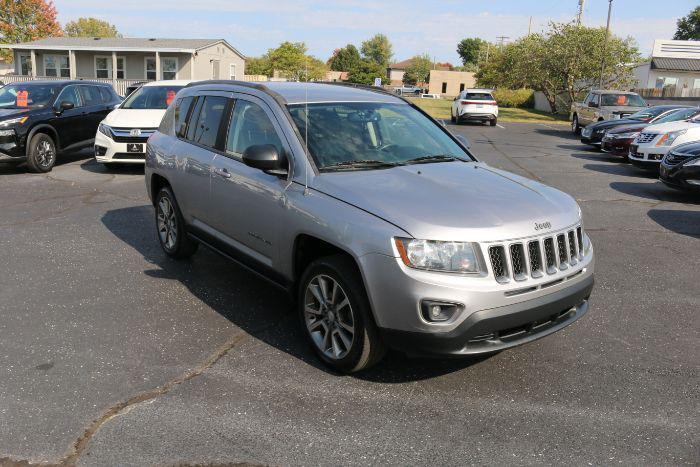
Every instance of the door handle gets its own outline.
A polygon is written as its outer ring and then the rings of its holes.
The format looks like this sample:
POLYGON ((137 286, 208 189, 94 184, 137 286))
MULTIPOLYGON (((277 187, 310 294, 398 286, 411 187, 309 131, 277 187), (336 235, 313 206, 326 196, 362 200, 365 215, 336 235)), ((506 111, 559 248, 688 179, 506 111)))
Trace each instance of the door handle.
POLYGON ((227 179, 231 177, 231 173, 226 169, 214 168, 214 173, 222 177, 227 179))

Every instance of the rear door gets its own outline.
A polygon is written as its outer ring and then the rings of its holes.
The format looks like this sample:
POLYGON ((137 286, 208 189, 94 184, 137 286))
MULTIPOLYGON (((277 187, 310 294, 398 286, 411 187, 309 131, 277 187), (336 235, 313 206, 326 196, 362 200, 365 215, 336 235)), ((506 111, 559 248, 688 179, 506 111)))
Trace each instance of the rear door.
POLYGON ((106 104, 103 103, 99 88, 93 85, 78 85, 84 107, 84 119, 77 130, 80 138, 79 141, 88 141, 94 139, 99 123, 103 120, 106 115, 106 104))

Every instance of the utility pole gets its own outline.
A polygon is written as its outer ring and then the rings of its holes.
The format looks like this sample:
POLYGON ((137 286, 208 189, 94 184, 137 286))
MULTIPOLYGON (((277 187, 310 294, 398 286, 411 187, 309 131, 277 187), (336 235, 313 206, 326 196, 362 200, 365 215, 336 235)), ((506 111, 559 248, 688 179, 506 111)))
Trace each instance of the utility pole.
POLYGON ((499 39, 501 48, 503 46, 506 39, 509 39, 509 36, 496 36, 497 39, 499 39))
POLYGON ((578 25, 581 25, 583 20, 584 0, 578 0, 578 10, 577 17, 576 21, 578 25))
POLYGON ((532 19, 532 16, 530 16, 529 18, 528 33, 528 37, 531 33, 532 19))
POLYGON ((605 39, 603 48, 603 52, 601 62, 601 69, 599 81, 599 89, 603 89, 603 79, 605 68, 605 61, 607 50, 607 46, 609 33, 611 13, 612 3, 613 0, 607 0, 609 1, 607 21, 605 39))

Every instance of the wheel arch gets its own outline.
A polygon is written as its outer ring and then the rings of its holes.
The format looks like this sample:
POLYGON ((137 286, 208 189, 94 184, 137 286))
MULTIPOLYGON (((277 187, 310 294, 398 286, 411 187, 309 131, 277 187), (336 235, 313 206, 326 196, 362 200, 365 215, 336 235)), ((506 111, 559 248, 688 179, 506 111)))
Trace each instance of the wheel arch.
POLYGON ((61 148, 60 139, 57 131, 51 125, 47 124, 38 124, 31 128, 27 135, 27 138, 25 146, 25 154, 29 156, 30 145, 31 139, 38 133, 44 133, 51 137, 54 140, 57 150, 61 148))
POLYGON ((150 178, 150 190, 149 192, 152 203, 155 204, 157 195, 160 190, 164 187, 172 187, 172 186, 167 178, 157 173, 153 173, 150 178))

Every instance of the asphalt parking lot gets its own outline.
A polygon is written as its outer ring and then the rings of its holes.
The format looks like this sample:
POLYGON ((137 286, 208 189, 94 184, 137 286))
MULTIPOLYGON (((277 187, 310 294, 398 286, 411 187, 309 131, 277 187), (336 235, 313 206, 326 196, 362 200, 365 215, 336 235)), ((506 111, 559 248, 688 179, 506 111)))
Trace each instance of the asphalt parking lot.
POLYGON ((184 264, 172 261, 160 251, 140 167, 105 170, 84 152, 66 158, 48 175, 32 175, 19 168, 0 167, 0 465, 16 462, 109 465, 257 463, 261 464, 633 464, 700 464, 700 285, 700 198, 669 190, 646 173, 580 145, 566 126, 502 123, 505 128, 474 125, 452 127, 468 136, 479 159, 572 193, 583 208, 585 225, 596 250, 596 282, 589 313, 574 325, 545 339, 480 360, 419 360, 392 353, 376 368, 354 376, 334 376, 318 363, 303 340, 284 294, 204 248, 184 264))

